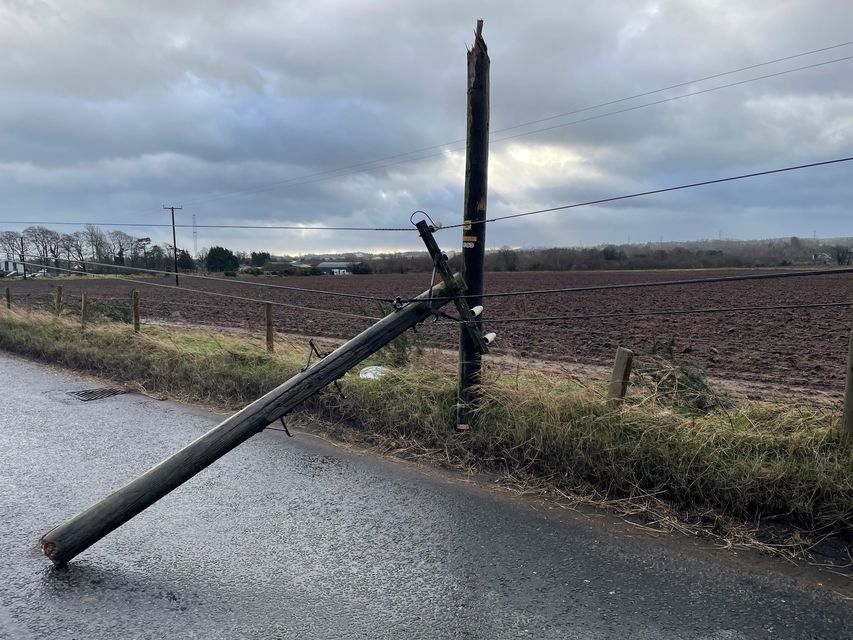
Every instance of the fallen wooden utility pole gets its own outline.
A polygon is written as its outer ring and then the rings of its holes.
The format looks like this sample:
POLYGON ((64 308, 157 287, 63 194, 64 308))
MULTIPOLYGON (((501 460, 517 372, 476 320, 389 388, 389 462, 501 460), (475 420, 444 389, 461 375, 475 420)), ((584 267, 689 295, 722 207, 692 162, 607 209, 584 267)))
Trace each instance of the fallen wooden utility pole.
MULTIPOLYGON (((231 450, 283 417, 305 400, 339 379, 350 369, 412 327, 432 316, 451 299, 467 311, 467 301, 458 297, 467 291, 461 276, 457 275, 425 292, 406 305, 394 311, 310 367, 246 407, 138 478, 101 500, 90 508, 44 535, 40 541, 42 552, 59 567, 160 499, 231 450)), ((437 258, 445 271, 447 266, 443 254, 437 258)))

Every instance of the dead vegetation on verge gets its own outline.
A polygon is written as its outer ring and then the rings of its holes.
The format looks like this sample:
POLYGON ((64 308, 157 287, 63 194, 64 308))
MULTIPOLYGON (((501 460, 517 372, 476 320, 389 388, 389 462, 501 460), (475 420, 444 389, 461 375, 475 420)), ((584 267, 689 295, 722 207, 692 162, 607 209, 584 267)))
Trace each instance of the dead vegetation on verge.
MULTIPOLYGON (((836 429, 841 411, 779 403, 736 402, 716 396, 704 379, 693 375, 683 382, 684 362, 676 372, 659 367, 662 361, 671 363, 671 353, 658 354, 657 369, 645 370, 620 410, 608 409, 603 400, 605 383, 532 371, 488 378, 476 428, 462 435, 451 432, 455 395, 455 377, 422 364, 426 359, 410 353, 406 358, 415 361, 380 380, 363 380, 352 374, 341 380, 345 397, 329 391, 307 402, 303 414, 321 421, 331 430, 410 458, 423 458, 456 468, 496 472, 515 491, 547 493, 569 508, 580 501, 616 511, 635 525, 660 530, 709 533, 728 546, 761 546, 763 550, 789 556, 804 552, 826 535, 848 539, 853 533, 853 447, 842 445, 836 429)), ((263 340, 144 326, 140 335, 123 325, 99 324, 82 331, 77 322, 34 312, 32 316, 6 311, 0 314, 0 348, 141 386, 149 392, 234 408, 256 398, 287 379, 304 364, 304 348, 280 344, 274 354, 265 354, 263 340)), ((403 361, 398 352, 375 356, 371 362, 403 361)))

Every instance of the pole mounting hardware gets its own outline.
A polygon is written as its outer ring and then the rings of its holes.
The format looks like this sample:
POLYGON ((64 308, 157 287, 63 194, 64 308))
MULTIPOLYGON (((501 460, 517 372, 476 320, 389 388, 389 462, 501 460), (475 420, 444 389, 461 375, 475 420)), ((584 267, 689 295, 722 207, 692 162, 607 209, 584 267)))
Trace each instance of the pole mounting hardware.
MULTIPOLYGON (((433 232, 425 220, 421 220, 416 225, 420 235, 426 246, 433 260, 435 267, 449 291, 458 312, 464 328, 479 353, 484 354, 489 352, 488 344, 477 325, 476 318, 467 301, 464 297, 459 297, 466 293, 467 288, 454 285, 454 276, 448 265, 446 256, 442 253, 433 236, 433 232)), ((430 292, 430 301, 432 301, 432 293, 430 292)))
POLYGON ((317 359, 323 359, 326 355, 321 354, 317 348, 315 344, 313 339, 309 339, 310 348, 308 353, 308 357, 306 363, 300 370, 300 372, 304 372, 310 368, 312 358, 316 353, 317 359))

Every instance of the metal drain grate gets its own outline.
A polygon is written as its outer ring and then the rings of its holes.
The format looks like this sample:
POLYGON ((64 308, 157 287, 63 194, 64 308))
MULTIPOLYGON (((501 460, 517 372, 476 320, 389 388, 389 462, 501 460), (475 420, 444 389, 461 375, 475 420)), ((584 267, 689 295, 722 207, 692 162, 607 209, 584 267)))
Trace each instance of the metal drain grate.
POLYGON ((112 388, 98 388, 94 389, 68 392, 66 393, 83 401, 89 401, 101 399, 125 393, 124 390, 112 388))

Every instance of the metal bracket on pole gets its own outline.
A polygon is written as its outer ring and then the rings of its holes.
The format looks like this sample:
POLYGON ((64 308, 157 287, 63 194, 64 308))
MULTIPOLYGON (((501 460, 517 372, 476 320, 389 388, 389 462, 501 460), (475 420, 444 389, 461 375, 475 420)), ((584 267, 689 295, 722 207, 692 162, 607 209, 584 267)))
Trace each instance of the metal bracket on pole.
POLYGON ((346 400, 346 397, 342 389, 338 380, 337 380, 333 383, 335 387, 341 398, 341 399, 346 400))
MULTIPOLYGON (((433 232, 430 226, 425 220, 421 220, 416 225, 420 235, 426 246, 433 260, 434 267, 437 271, 446 285, 450 286, 454 280, 454 276, 447 263, 447 259, 438 246, 433 236, 433 232)), ((452 299, 459 313, 460 320, 468 335, 481 354, 488 353, 488 345, 483 335, 479 330, 475 322, 476 318, 467 301, 464 297, 458 297, 465 294, 468 288, 458 291, 458 296, 452 299)))
POLYGON ((321 354, 314 343, 313 339, 309 339, 309 343, 310 347, 307 360, 305 365, 299 371, 302 372, 309 370, 313 354, 314 356, 315 353, 318 359, 323 359, 325 356, 321 354))

